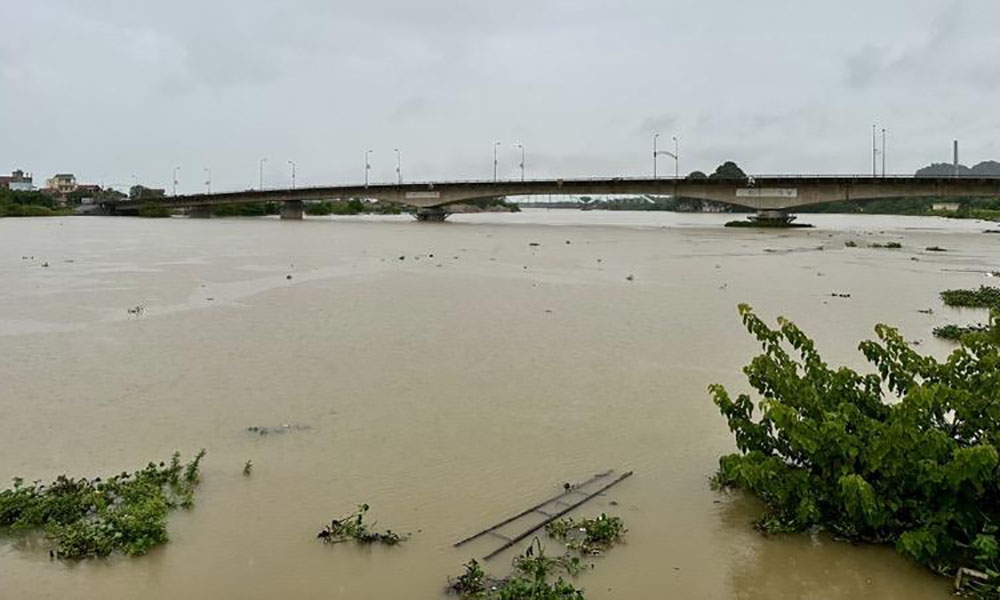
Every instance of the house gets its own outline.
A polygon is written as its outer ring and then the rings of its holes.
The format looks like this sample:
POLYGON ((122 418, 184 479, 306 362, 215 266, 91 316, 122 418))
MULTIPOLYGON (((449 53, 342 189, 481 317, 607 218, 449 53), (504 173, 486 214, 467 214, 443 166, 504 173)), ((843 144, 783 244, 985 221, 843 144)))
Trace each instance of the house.
POLYGON ((46 187, 48 191, 58 194, 63 195, 73 192, 77 189, 77 184, 75 176, 72 174, 57 174, 50 178, 46 182, 46 187))
POLYGON ((91 184, 78 184, 74 191, 78 193, 74 195, 79 197, 79 203, 83 205, 89 205, 94 203, 94 200, 102 190, 99 185, 91 184))
POLYGON ((14 191, 32 191, 35 189, 33 185, 33 179, 31 173, 27 174, 22 170, 18 169, 13 171, 10 176, 0 176, 0 188, 7 189, 14 191))

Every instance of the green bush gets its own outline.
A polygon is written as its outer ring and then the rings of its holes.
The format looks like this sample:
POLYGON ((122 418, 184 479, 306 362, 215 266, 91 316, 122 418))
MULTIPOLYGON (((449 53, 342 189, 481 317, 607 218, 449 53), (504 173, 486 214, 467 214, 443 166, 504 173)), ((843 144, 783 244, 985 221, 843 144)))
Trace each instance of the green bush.
POLYGON ((812 341, 790 321, 779 319, 779 329, 770 329, 747 305, 739 306, 745 328, 763 345, 764 352, 743 369, 749 382, 762 399, 756 407, 747 393, 732 399, 722 385, 709 386, 715 402, 734 433, 739 453, 722 457, 714 484, 743 489, 763 499, 768 509, 757 525, 767 532, 796 532, 822 528, 851 540, 894 544, 898 551, 944 575, 966 566, 984 572, 990 581, 976 591, 983 597, 1000 597, 1000 542, 997 527, 1000 523, 1000 476, 998 450, 1000 443, 1000 313, 994 313, 989 331, 963 337, 958 348, 943 362, 916 353, 895 329, 880 324, 874 329, 880 341, 864 341, 859 348, 877 372, 863 375, 847 368, 831 369, 823 362, 812 341))
POLYGON ((177 507, 186 508, 193 506, 194 487, 199 483, 199 464, 204 455, 204 449, 187 465, 181 465, 179 452, 174 454, 170 463, 149 463, 147 467, 131 474, 123 473, 104 480, 73 479, 63 475, 47 486, 37 483, 25 485, 23 479, 15 478, 13 488, 0 491, 0 533, 14 533, 42 529, 54 545, 54 553, 61 558, 74 559, 108 556, 116 550, 128 555, 139 555, 167 541, 166 519, 168 511, 177 507))

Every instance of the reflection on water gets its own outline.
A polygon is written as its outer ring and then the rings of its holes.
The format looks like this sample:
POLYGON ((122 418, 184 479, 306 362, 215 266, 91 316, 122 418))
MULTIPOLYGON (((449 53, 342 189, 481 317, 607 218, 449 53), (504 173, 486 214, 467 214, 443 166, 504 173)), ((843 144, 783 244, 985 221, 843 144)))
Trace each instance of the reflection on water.
MULTIPOLYGON (((764 538, 751 529, 754 503, 711 491, 706 484, 719 455, 733 450, 732 438, 705 391, 710 382, 743 389, 740 370, 757 349, 741 328, 734 305, 750 301, 761 315, 791 317, 812 335, 829 362, 864 366, 856 347, 877 322, 893 322, 927 351, 942 355, 950 347, 929 335, 935 324, 976 320, 978 315, 943 309, 936 295, 943 288, 979 285, 998 266, 997 236, 982 235, 983 223, 920 218, 807 216, 818 228, 780 233, 722 229, 722 216, 529 210, 517 215, 462 215, 445 224, 421 224, 398 218, 151 220, 116 218, 0 220, 0 412, 0 480, 111 473, 205 446, 208 452, 195 510, 171 517, 171 543, 143 558, 60 565, 11 541, 0 542, 1 597, 431 598, 441 596, 446 578, 486 547, 451 548, 451 543, 598 471, 635 469, 636 475, 583 512, 614 511, 629 523, 628 542, 579 579, 589 598, 944 598, 948 587, 884 548, 862 548, 806 536, 764 538), (313 537, 325 522, 367 501, 380 525, 415 535, 400 548, 325 547, 313 537), (287 423, 305 426, 287 435, 256 435, 247 427, 287 423), (890 252, 865 245, 899 240, 905 248, 890 252), (254 462, 253 477, 241 475, 246 459, 254 462)), ((509 555, 488 565, 501 572, 509 555)))

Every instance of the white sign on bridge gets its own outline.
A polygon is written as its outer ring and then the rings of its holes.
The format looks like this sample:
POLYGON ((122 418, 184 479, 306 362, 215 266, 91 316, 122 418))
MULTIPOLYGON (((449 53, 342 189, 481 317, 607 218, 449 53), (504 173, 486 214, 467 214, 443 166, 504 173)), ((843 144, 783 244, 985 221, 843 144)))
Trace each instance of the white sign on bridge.
POLYGON ((440 192, 434 191, 408 191, 405 195, 405 199, 436 199, 440 198, 440 192))
POLYGON ((736 190, 736 197, 741 198, 797 198, 797 188, 742 188, 736 190))

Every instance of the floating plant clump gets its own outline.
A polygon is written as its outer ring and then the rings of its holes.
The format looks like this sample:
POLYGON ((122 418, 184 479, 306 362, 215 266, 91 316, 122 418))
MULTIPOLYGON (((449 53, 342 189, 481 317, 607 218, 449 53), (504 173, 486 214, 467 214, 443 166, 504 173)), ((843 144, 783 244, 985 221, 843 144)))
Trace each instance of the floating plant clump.
POLYGON ((48 485, 37 482, 26 486, 22 478, 15 478, 13 487, 0 492, 0 533, 19 534, 42 531, 50 542, 50 556, 54 558, 77 559, 108 556, 117 551, 130 556, 140 555, 169 540, 166 527, 168 511, 178 508, 192 508, 194 501, 194 489, 200 481, 199 464, 205 453, 202 449, 190 463, 182 465, 179 452, 175 452, 169 464, 150 462, 147 467, 130 474, 125 472, 107 479, 74 479, 62 475, 48 485))
POLYGON ((384 532, 378 532, 373 530, 375 523, 369 524, 364 522, 364 516, 370 508, 368 504, 361 504, 355 512, 345 517, 333 520, 316 536, 326 543, 338 543, 352 540, 361 544, 370 544, 377 543, 390 546, 397 545, 409 539, 409 534, 400 534, 388 529, 384 532))
POLYGON ((545 528, 548 535, 559 540, 565 544, 567 548, 591 555, 601 554, 620 541, 626 532, 624 522, 620 517, 610 516, 603 513, 599 516, 591 519, 583 519, 578 521, 570 517, 549 523, 545 528))
POLYGON ((456 595, 462 600, 585 600, 584 592, 562 578, 562 573, 575 578, 585 567, 578 557, 561 556, 557 557, 548 557, 536 537, 524 553, 513 558, 513 573, 506 578, 496 578, 485 573, 479 563, 474 558, 465 564, 465 573, 454 578, 449 578, 448 592, 456 595))

